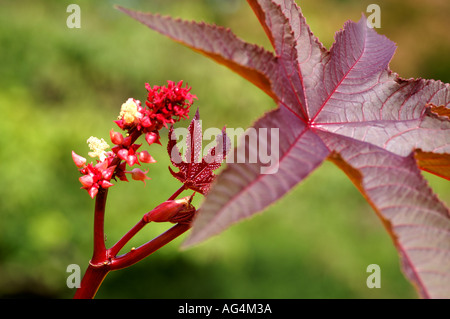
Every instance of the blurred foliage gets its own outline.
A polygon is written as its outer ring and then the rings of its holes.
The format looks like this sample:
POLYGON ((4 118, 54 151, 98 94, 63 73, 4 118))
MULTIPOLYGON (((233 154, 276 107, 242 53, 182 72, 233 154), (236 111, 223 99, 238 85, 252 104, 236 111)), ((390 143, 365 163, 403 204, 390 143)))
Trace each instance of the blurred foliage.
MULTIPOLYGON (((36 297, 55 298, 72 298, 74 291, 66 287, 66 266, 78 263, 84 270, 92 254, 92 224, 93 202, 84 190, 79 190, 78 173, 71 159, 71 150, 87 155, 86 140, 90 135, 107 138, 121 104, 129 97, 145 100, 145 83, 162 85, 168 80, 186 80, 199 98, 194 107, 199 106, 204 127, 247 127, 265 111, 274 108, 272 101, 256 88, 223 67, 149 30, 113 8, 114 4, 227 26, 244 39, 269 47, 263 31, 244 0, 62 1, 16 1, 0 0, 0 109, 3 121, 0 127, 0 165, 2 176, 0 187, 0 296, 4 298, 36 297), (75 2, 81 6, 81 29, 66 28, 67 5, 75 2)), ((262 213, 197 246, 184 251, 178 250, 184 235, 135 266, 108 274, 96 298, 416 298, 415 291, 400 271, 398 255, 376 215, 342 172, 327 162, 281 200, 262 213), (381 266, 382 289, 368 289, 366 267, 373 262, 381 266)), ((382 27, 379 31, 399 45, 390 67, 402 76, 432 78, 450 82, 449 61, 450 44, 449 21, 450 4, 447 0, 417 1, 387 1, 377 1, 382 10, 382 27)), ((115 242, 149 210, 171 195, 179 186, 166 170, 169 163, 164 147, 152 146, 149 151, 159 161, 149 167, 152 180, 145 186, 139 182, 117 183, 110 191, 105 225, 108 247, 115 242)), ((371 1, 349 0, 304 1, 299 2, 314 34, 329 48, 335 34, 347 19, 357 20, 371 1)), ((129 246, 139 245, 170 226, 156 223, 141 232, 129 246)), ((426 175, 443 200, 449 203, 450 195, 448 182, 426 175)))

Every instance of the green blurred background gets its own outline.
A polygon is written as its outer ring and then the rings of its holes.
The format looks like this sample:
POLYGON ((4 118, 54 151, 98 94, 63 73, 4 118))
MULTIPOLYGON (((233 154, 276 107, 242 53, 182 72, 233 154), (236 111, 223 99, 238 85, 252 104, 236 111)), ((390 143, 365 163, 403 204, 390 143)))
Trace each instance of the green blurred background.
MULTIPOLYGON (((0 298, 71 298, 75 292, 66 286, 68 264, 80 264, 83 273, 92 254, 93 200, 80 188, 78 172, 71 159, 71 150, 87 156, 86 139, 92 135, 107 138, 122 103, 129 97, 145 100, 145 83, 161 85, 170 80, 188 82, 199 99, 194 105, 200 107, 204 127, 247 127, 265 111, 274 108, 272 101, 259 90, 227 69, 150 30, 114 9, 113 4, 227 26, 245 40, 269 47, 264 33, 245 0, 55 1, 0 1, 0 111, 3 119, 0 128, 0 298), (66 27, 67 7, 71 2, 81 6, 81 29, 70 29, 66 27)), ((96 298, 417 298, 416 293, 401 272, 397 253, 380 221, 345 175, 327 161, 306 180, 266 211, 193 248, 180 250, 184 235, 141 262, 127 269, 109 273, 99 291, 96 298), (366 287, 367 265, 376 263, 381 267, 381 289, 370 289, 366 287)), ((348 19, 357 21, 371 2, 381 6, 381 27, 378 31, 397 43, 398 48, 390 67, 404 77, 425 77, 450 82, 450 23, 448 19, 450 4, 447 0, 418 1, 305 0, 298 1, 313 32, 329 49, 336 33, 348 19)), ((105 226, 108 247, 115 242, 149 210, 164 200, 180 186, 169 174, 165 147, 151 146, 150 153, 159 161, 149 167, 151 179, 145 187, 141 182, 119 183, 110 189, 105 226)), ((167 224, 156 224, 143 230, 129 246, 137 246, 168 228, 167 224)), ((450 204, 449 183, 426 175, 442 200, 450 204)))

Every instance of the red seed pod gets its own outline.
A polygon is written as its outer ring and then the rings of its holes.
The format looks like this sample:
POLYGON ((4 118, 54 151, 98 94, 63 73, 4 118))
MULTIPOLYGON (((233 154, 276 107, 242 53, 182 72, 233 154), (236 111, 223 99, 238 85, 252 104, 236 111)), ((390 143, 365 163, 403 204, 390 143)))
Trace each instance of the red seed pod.
POLYGON ((147 128, 151 126, 152 126, 153 123, 152 122, 148 116, 145 116, 144 118, 143 116, 140 122, 141 126, 145 128, 147 128))

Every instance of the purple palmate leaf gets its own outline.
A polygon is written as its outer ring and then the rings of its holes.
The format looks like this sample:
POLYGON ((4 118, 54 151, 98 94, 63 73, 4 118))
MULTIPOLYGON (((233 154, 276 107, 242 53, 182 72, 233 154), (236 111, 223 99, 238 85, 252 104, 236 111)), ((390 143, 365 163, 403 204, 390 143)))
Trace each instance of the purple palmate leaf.
POLYGON ((318 134, 329 147, 333 149, 341 160, 352 168, 353 172, 349 172, 344 169, 378 214, 392 238, 395 245, 399 252, 405 273, 416 286, 421 296, 425 297, 442 298, 449 298, 450 266, 449 258, 450 246, 450 227, 449 210, 433 193, 428 184, 422 176, 413 156, 399 156, 371 144, 344 137, 332 133, 320 132, 318 134))
POLYGON ((198 242, 218 233, 232 224, 261 210, 281 197, 317 167, 329 155, 329 151, 323 142, 315 133, 296 117, 292 117, 290 112, 283 107, 266 114, 254 124, 253 128, 258 132, 262 128, 269 127, 279 129, 279 135, 283 137, 276 141, 269 139, 265 142, 267 149, 272 149, 271 143, 278 143, 279 153, 276 159, 276 163, 272 163, 271 171, 264 171, 266 165, 260 162, 251 163, 250 157, 258 152, 257 147, 261 145, 261 139, 256 143, 241 143, 235 154, 244 154, 245 159, 228 165, 224 172, 219 175, 215 185, 211 190, 202 206, 203 212, 196 221, 194 232, 188 241, 198 242))
POLYGON ((246 150, 244 163, 232 163, 219 175, 194 222, 192 232, 185 245, 194 244, 222 231, 231 225, 260 211, 281 197, 328 158, 349 176, 377 213, 391 236, 401 258, 404 272, 414 284, 422 297, 450 297, 450 214, 448 209, 433 193, 420 173, 419 167, 444 177, 450 176, 450 121, 447 115, 450 103, 449 85, 436 80, 414 79, 402 79, 388 68, 396 47, 394 43, 367 26, 364 15, 357 23, 348 21, 335 37, 335 42, 328 52, 311 32, 299 8, 293 0, 248 0, 274 47, 273 53, 239 39, 226 29, 201 23, 182 21, 156 15, 139 13, 120 8, 124 12, 153 29, 200 52, 233 70, 259 87, 276 101, 278 108, 266 114, 252 126, 253 130, 278 129, 279 153, 277 169, 263 171, 263 161, 251 162, 249 157, 263 146, 267 148, 278 140, 267 140, 258 135, 257 141, 252 144, 242 144, 236 151, 246 150))

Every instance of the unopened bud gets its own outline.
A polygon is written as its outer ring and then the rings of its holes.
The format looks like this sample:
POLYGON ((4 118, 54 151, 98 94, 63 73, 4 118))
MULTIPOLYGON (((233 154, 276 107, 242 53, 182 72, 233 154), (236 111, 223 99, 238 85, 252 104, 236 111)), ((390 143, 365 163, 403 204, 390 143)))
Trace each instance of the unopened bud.
POLYGON ((122 144, 124 139, 122 134, 113 130, 111 130, 110 133, 110 138, 112 143, 116 145, 120 145, 122 144))
POLYGON ((102 171, 102 175, 103 179, 109 181, 112 177, 114 173, 116 166, 116 165, 109 167, 102 171))
POLYGON ((190 207, 190 197, 186 197, 181 199, 175 200, 168 200, 161 204, 151 211, 145 214, 143 218, 145 222, 167 222, 172 220, 176 215, 190 207))
POLYGON ((130 146, 132 141, 132 137, 128 135, 129 136, 126 136, 123 140, 123 141, 122 145, 126 147, 129 147, 130 146))
POLYGON ((94 182, 93 177, 90 175, 84 175, 79 178, 80 183, 84 186, 82 187, 84 187, 88 188, 92 186, 94 182))
POLYGON ((124 148, 120 149, 117 153, 117 154, 119 158, 126 161, 128 156, 128 150, 124 148))
POLYGON ((148 171, 149 170, 145 171, 145 172, 138 168, 135 168, 131 171, 126 173, 130 173, 132 177, 133 180, 143 181, 144 183, 145 184, 146 184, 145 180, 150 179, 146 174, 148 171))
POLYGON ((106 180, 102 180, 98 182, 98 183, 101 187, 105 189, 110 187, 114 185, 113 184, 106 180))
POLYGON ((149 152, 145 150, 140 152, 139 153, 139 160, 143 163, 154 163, 157 161, 148 153, 149 152))
POLYGON ((148 144, 150 145, 156 142, 158 142, 158 134, 154 132, 148 132, 150 133, 146 133, 145 138, 148 144))
POLYGON ((84 167, 86 162, 86 158, 83 157, 77 154, 73 151, 72 152, 72 158, 75 164, 78 168, 80 168, 84 167))
POLYGON ((98 187, 99 186, 95 187, 97 185, 93 185, 95 186, 89 188, 88 192, 91 198, 94 199, 98 192, 98 187))

